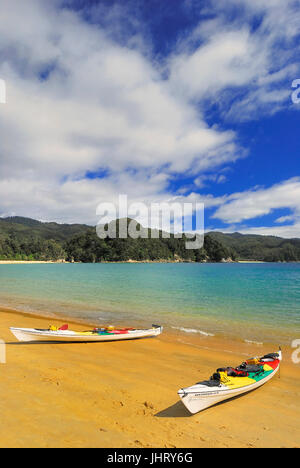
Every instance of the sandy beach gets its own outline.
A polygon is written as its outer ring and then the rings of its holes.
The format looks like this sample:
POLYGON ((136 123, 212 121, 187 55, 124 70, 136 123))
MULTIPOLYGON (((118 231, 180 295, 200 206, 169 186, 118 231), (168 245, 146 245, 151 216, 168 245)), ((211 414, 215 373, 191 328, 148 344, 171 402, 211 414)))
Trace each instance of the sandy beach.
POLYGON ((64 264, 69 262, 61 261, 56 262, 54 261, 31 261, 25 260, 27 261, 17 260, 0 260, 0 265, 23 265, 46 264, 64 264))
MULTIPOLYGON (((187 412, 177 396, 178 389, 209 377, 219 365, 237 365, 247 356, 273 351, 270 347, 228 342, 210 337, 189 337, 189 342, 182 336, 167 332, 158 338, 124 342, 77 344, 39 344, 17 343, 8 326, 20 326, 49 327, 49 319, 34 317, 6 310, 0 310, 0 338, 6 341, 6 364, 1 364, 0 403, 1 418, 0 425, 0 447, 152 447, 156 448, 173 447, 187 448, 194 447, 298 447, 300 438, 300 410, 299 405, 300 383, 300 367, 291 362, 292 349, 283 349, 284 355, 280 376, 256 391, 193 416, 187 412)), ((73 325, 79 331, 83 326, 73 325)), ((51 324, 62 323, 51 320, 51 324)))

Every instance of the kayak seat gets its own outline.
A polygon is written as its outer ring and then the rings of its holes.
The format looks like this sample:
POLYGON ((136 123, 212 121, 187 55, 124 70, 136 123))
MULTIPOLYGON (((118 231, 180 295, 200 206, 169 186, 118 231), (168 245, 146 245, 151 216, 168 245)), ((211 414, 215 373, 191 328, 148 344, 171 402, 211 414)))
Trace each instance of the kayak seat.
POLYGON ((227 374, 227 376, 234 377, 247 377, 249 373, 245 370, 236 368, 228 367, 226 368, 221 368, 217 369, 217 373, 218 373, 222 372, 227 374))
POLYGON ((240 371, 241 371, 249 373, 259 373, 263 372, 263 366, 261 365, 250 365, 248 364, 244 363, 242 364, 235 369, 239 372, 240 371))

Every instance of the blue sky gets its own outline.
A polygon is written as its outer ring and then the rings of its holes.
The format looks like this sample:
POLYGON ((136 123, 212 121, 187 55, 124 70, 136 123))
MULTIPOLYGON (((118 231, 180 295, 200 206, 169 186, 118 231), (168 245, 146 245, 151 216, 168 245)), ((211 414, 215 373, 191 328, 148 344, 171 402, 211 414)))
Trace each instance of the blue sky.
POLYGON ((300 237, 300 141, 299 136, 300 104, 292 102, 292 82, 300 77, 300 2, 296 0, 163 0, 89 0, 30 0, 23 2, 8 0, 2 2, 0 24, 0 76, 7 84, 7 103, 0 106, 1 145, 0 150, 0 216, 17 215, 61 222, 97 223, 96 208, 100 202, 117 202, 119 193, 127 193, 129 201, 150 203, 172 201, 204 203, 206 228, 231 232, 235 231, 277 235, 285 237, 300 237))

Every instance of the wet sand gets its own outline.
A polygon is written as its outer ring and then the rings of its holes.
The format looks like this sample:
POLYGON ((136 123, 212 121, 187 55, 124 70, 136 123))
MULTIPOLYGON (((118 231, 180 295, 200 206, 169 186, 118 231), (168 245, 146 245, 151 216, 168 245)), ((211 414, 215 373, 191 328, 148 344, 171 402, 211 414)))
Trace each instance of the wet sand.
MULTIPOLYGON (((0 364, 0 447, 152 447, 156 448, 229 447, 300 447, 300 366, 291 362, 292 348, 283 348, 284 358, 280 374, 260 389, 246 395, 208 409, 196 415, 190 415, 179 400, 177 394, 179 388, 208 378, 218 367, 239 364, 247 357, 277 351, 275 347, 228 341, 214 337, 187 336, 166 331, 161 337, 131 341, 101 343, 55 344, 17 343, 8 326, 48 328, 51 320, 1 309, 0 314, 0 338, 6 342, 6 364, 0 364)), ((87 328, 80 325, 73 325, 76 330, 87 328)), ((51 319, 52 325, 63 324, 51 319)))

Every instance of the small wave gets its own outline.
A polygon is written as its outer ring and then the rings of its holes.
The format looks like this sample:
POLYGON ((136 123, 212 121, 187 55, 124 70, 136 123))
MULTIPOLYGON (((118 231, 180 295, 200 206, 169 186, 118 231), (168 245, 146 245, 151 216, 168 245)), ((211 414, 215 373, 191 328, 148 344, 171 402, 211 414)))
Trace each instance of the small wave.
POLYGON ((259 342, 251 340, 245 340, 247 339, 243 340, 247 343, 251 344, 255 344, 261 346, 263 345, 263 342, 259 342))
POLYGON ((200 330, 187 328, 181 327, 172 327, 170 328, 176 329, 182 331, 186 333, 198 333, 205 336, 211 336, 211 337, 215 336, 214 334, 210 333, 200 330))

